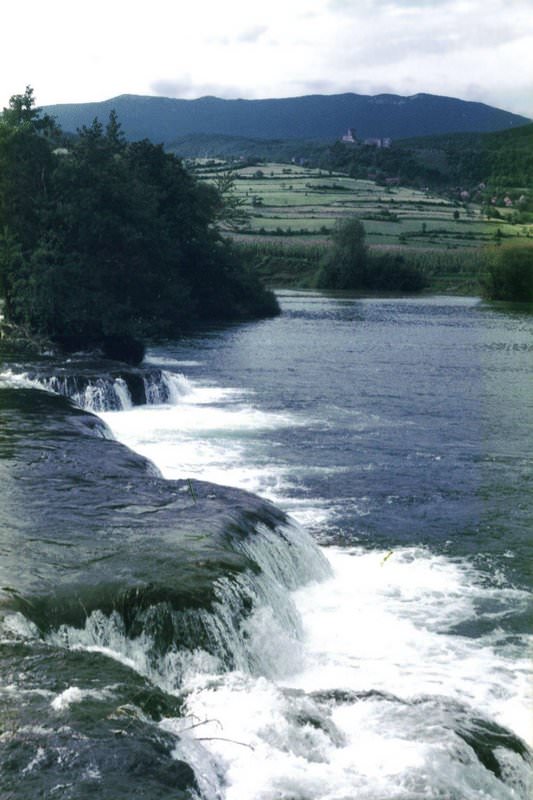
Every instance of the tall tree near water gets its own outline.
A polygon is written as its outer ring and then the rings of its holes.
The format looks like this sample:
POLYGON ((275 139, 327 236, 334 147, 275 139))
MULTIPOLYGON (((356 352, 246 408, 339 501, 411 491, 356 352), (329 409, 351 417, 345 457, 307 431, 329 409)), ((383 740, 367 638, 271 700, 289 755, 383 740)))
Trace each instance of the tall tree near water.
POLYGON ((100 346, 109 354, 139 358, 142 351, 134 342, 147 336, 174 336, 199 319, 232 319, 277 313, 276 300, 237 262, 236 255, 220 235, 214 220, 221 201, 215 189, 199 185, 176 157, 148 141, 127 144, 114 112, 105 127, 97 120, 82 129, 68 147, 58 148, 60 133, 52 121, 34 108, 32 89, 14 97, 0 119, 0 284, 8 319, 50 337, 67 349, 100 346))
POLYGON ((24 95, 14 95, 2 115, 0 125, 0 282, 8 314, 14 312, 15 297, 13 291, 13 284, 20 276, 27 256, 37 245, 42 227, 43 214, 49 200, 50 180, 53 169, 53 159, 51 143, 55 141, 58 134, 57 128, 49 116, 42 117, 34 107, 33 90, 28 86, 24 95))
POLYGON ((319 288, 344 289, 358 289, 365 286, 368 252, 365 240, 365 230, 363 224, 357 218, 350 218, 338 222, 332 237, 332 245, 319 276, 318 282, 319 288))

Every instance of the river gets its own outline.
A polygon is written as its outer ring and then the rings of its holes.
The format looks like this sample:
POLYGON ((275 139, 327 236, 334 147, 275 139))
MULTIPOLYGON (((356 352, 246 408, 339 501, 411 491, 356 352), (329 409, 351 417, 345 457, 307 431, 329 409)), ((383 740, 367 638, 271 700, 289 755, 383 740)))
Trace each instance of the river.
MULTIPOLYGON (((133 630, 116 621, 116 603, 106 608, 88 592, 81 621, 72 612, 45 626, 25 602, 4 621, 4 696, 12 720, 25 703, 41 715, 39 725, 24 718, 26 736, 13 736, 14 724, 0 735, 14 763, 4 774, 6 797, 200 797, 204 800, 430 800, 527 800, 531 791, 531 587, 533 371, 533 315, 525 308, 485 304, 473 297, 376 298, 330 297, 308 291, 279 294, 283 314, 275 319, 209 330, 149 349, 142 369, 166 376, 166 394, 146 390, 146 404, 133 405, 125 381, 114 378, 115 403, 106 402, 95 380, 65 392, 106 423, 94 447, 106 448, 111 430, 115 438, 152 462, 198 516, 203 482, 247 490, 271 502, 298 523, 261 522, 263 510, 254 510, 270 549, 238 548, 230 557, 251 559, 266 582, 251 589, 248 611, 224 628, 236 607, 221 597, 235 591, 216 573, 218 647, 173 640, 154 655, 155 634, 173 639, 158 617, 157 632, 145 604, 133 630), (105 729, 105 750, 72 747, 73 735, 103 741, 104 719, 116 721, 105 729), (75 782, 61 775, 60 750, 66 763, 83 763, 75 782), (16 658, 33 663, 31 678, 17 677, 16 658), (124 743, 130 735, 136 746, 124 756, 124 743), (165 746, 179 774, 160 755, 165 746), (157 695, 157 714, 145 698, 157 695)), ((31 398, 54 386, 6 358, 2 373, 4 392, 31 398)), ((245 502, 228 488, 209 520, 245 502)), ((171 569, 173 544, 166 539, 158 570, 171 569)), ((44 604, 42 588, 27 597, 44 604)), ((113 576, 122 569, 113 549, 113 576)), ((19 501, 20 480, 8 494, 19 501)), ((46 601, 47 620, 58 605, 46 601)), ((182 580, 201 581, 201 570, 182 580)))

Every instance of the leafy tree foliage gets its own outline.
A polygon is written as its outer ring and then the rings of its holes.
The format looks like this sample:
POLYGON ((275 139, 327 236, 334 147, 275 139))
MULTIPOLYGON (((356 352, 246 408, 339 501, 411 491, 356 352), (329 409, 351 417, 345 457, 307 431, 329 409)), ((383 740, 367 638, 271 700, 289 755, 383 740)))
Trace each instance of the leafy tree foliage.
POLYGON ((370 253, 365 242, 365 230, 363 225, 357 218, 350 218, 339 222, 332 236, 332 246, 324 260, 317 276, 316 285, 320 288, 351 290, 383 290, 395 292, 419 292, 428 284, 422 271, 406 263, 402 255, 386 253, 370 253))
POLYGON ((533 181, 533 124, 527 124, 507 130, 491 133, 457 133, 406 139, 393 143, 392 148, 378 148, 361 145, 356 147, 337 142, 323 153, 319 164, 325 168, 342 170, 357 178, 365 178, 370 174, 375 175, 378 181, 393 178, 399 179, 400 183, 422 187, 429 186, 439 190, 451 190, 463 187, 477 188, 480 183, 486 184, 488 198, 495 192, 507 190, 517 187, 526 192, 527 202, 525 207, 531 209, 533 181))
POLYGON ((533 303, 533 246, 525 244, 517 245, 511 244, 497 247, 489 257, 489 265, 485 287, 486 293, 489 299, 533 303))
POLYGON ((408 263, 403 255, 390 253, 370 253, 366 279, 366 287, 373 290, 384 290, 392 292, 413 293, 418 293, 427 287, 428 281, 423 271, 413 264, 408 263))
POLYGON ((223 201, 215 188, 197 183, 177 158, 147 140, 127 144, 114 112, 105 127, 97 120, 80 130, 76 139, 64 148, 55 123, 34 108, 32 91, 28 88, 24 95, 15 95, 0 119, 0 287, 8 320, 53 339, 68 350, 98 346, 113 355, 121 354, 137 361, 143 350, 135 343, 144 337, 173 336, 201 320, 246 318, 277 313, 276 301, 240 263, 231 246, 222 239, 215 221, 223 201))
POLYGON ((318 288, 345 289, 357 289, 366 285, 366 272, 368 252, 365 240, 365 230, 363 225, 357 218, 350 218, 338 222, 332 236, 332 246, 318 276, 317 282, 318 288))
POLYGON ((216 217, 223 229, 234 231, 240 230, 250 220, 250 214, 245 210, 246 199, 237 195, 235 187, 235 177, 232 170, 224 170, 215 175, 214 183, 218 193, 219 201, 217 205, 216 217))

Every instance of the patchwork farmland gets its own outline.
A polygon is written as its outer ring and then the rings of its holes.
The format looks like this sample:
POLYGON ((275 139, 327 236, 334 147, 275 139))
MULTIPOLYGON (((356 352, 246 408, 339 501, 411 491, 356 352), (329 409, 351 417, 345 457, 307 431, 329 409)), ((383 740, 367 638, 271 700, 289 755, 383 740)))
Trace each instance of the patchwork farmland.
POLYGON ((356 216, 363 223, 369 248, 402 254, 410 263, 424 271, 432 289, 472 292, 477 290, 484 267, 486 247, 505 241, 529 239, 533 234, 533 224, 517 224, 510 209, 502 209, 500 219, 487 219, 480 205, 468 202, 458 202, 426 191, 394 185, 379 185, 373 181, 354 179, 342 174, 306 167, 276 163, 237 167, 218 161, 201 162, 194 162, 194 169, 199 178, 213 183, 230 168, 233 179, 231 194, 248 216, 243 223, 227 232, 248 254, 262 276, 271 285, 313 286, 313 276, 338 220, 356 216))
MULTIPOLYGON (((533 233, 533 226, 515 225, 506 220, 487 220, 477 204, 457 203, 419 190, 397 186, 381 186, 371 181, 359 180, 314 169, 272 163, 232 169, 235 196, 241 199, 250 219, 238 231, 237 238, 242 241, 278 241, 282 238, 288 243, 321 243, 333 229, 337 220, 356 215, 364 223, 368 243, 372 246, 453 249, 485 245, 501 237, 522 237, 533 233)), ((204 166, 197 162, 196 173, 205 180, 213 180, 217 172, 225 168, 223 164, 204 166)))

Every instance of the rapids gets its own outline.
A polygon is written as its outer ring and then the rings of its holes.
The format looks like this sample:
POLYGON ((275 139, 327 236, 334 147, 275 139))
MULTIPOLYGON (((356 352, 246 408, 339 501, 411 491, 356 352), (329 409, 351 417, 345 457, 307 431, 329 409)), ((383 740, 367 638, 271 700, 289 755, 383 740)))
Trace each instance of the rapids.
POLYGON ((6 352, 0 378, 0 477, 2 481, 0 592, 0 697, 2 704, 0 787, 8 798, 184 798, 208 800, 430 800, 525 800, 531 795, 531 514, 532 318, 524 308, 488 307, 472 299, 444 298, 369 300, 287 292, 280 297, 284 315, 265 322, 219 328, 151 349, 138 369, 79 358, 65 364, 46 358, 30 363, 6 352))

